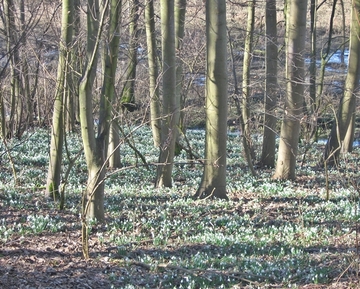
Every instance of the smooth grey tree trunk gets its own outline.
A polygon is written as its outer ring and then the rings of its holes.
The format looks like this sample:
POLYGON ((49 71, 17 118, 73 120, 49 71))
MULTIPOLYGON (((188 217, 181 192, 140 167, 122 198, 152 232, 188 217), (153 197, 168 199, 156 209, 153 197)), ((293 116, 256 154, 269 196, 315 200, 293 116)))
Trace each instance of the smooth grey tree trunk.
POLYGON ((206 116, 205 158, 203 176, 199 187, 194 198, 204 198, 211 197, 227 199, 226 190, 226 158, 227 136, 227 105, 228 93, 227 48, 226 17, 226 0, 208 0, 206 3, 206 40, 207 47, 206 58, 206 102, 205 106, 206 116))
POLYGON ((304 96, 304 63, 305 47, 306 25, 307 0, 296 0, 288 2, 289 15, 287 18, 287 36, 286 69, 286 79, 287 83, 284 116, 281 128, 279 150, 275 173, 273 179, 295 179, 296 159, 298 148, 298 144, 300 132, 300 120, 302 116, 304 96))
POLYGON ((156 36, 154 14, 154 0, 150 0, 146 2, 145 13, 145 21, 146 33, 147 45, 149 73, 149 80, 150 102, 150 123, 152 131, 154 146, 159 148, 161 141, 161 121, 160 98, 159 86, 158 75, 158 63, 156 51, 157 51, 156 42, 156 36))
POLYGON ((157 172, 156 187, 172 187, 172 174, 175 151, 175 143, 177 138, 179 115, 179 100, 176 96, 176 71, 175 48, 175 35, 174 12, 174 0, 161 0, 161 20, 162 42, 162 70, 163 84, 162 107, 163 105, 162 113, 161 140, 159 162, 157 172))
POLYGON ((185 114, 184 110, 185 102, 185 95, 183 95, 183 60, 182 56, 183 48, 183 41, 185 30, 186 3, 186 0, 175 0, 175 38, 176 60, 176 96, 180 101, 180 109, 179 130, 183 133, 185 133, 185 114))
POLYGON ((139 0, 132 0, 129 2, 130 8, 130 12, 129 35, 130 36, 129 43, 129 63, 128 63, 126 80, 124 86, 121 97, 121 103, 123 108, 130 112, 134 111, 136 107, 135 100, 135 88, 136 70, 138 62, 138 55, 137 51, 138 47, 138 18, 139 4, 139 0))
POLYGON ((250 124, 250 101, 249 101, 251 92, 250 85, 250 74, 252 57, 253 51, 252 52, 255 17, 255 9, 256 1, 252 0, 248 2, 248 10, 246 36, 245 40, 243 65, 242 82, 241 114, 240 116, 241 130, 241 134, 244 151, 247 162, 251 172, 254 176, 256 174, 253 167, 253 163, 255 159, 255 154, 253 148, 251 137, 250 124))
POLYGON ((121 167, 120 150, 119 144, 120 140, 116 117, 117 111, 115 88, 115 83, 120 37, 120 24, 122 5, 121 1, 115 0, 111 0, 110 5, 110 22, 108 30, 108 34, 106 44, 104 79, 102 89, 101 100, 100 123, 98 133, 98 139, 103 137, 106 141, 105 147, 107 151, 108 166, 111 168, 117 168, 121 167))
POLYGON ((59 190, 61 179, 61 172, 62 156, 64 133, 64 101, 65 103, 64 95, 66 94, 69 76, 71 74, 69 64, 73 30, 73 16, 74 6, 73 0, 62 0, 62 15, 60 47, 55 95, 53 114, 52 121, 51 139, 48 171, 46 189, 45 193, 47 197, 53 197, 54 199, 58 198, 60 194, 59 190))
POLYGON ((101 222, 104 220, 104 186, 105 166, 104 161, 105 145, 105 135, 95 138, 93 114, 93 85, 97 68, 98 52, 104 20, 105 10, 108 5, 108 0, 104 5, 105 9, 99 13, 99 0, 88 0, 87 27, 87 46, 86 51, 87 61, 81 81, 79 85, 79 95, 80 115, 81 131, 84 148, 85 157, 88 171, 88 178, 86 192, 86 196, 83 208, 86 218, 95 219, 101 222))
POLYGON ((266 13, 265 17, 266 25, 266 47, 265 86, 264 103, 265 101, 264 127, 263 136, 262 153, 260 162, 263 166, 274 167, 275 161, 276 137, 276 128, 277 118, 275 114, 275 111, 277 103, 278 92, 277 83, 277 60, 278 56, 277 37, 277 27, 276 4, 276 0, 266 0, 266 13))

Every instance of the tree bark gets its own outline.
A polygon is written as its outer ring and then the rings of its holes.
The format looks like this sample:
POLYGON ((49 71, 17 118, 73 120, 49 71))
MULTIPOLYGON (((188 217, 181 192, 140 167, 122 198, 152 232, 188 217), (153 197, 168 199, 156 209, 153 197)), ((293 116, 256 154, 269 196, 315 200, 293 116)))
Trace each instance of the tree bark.
POLYGON ((310 26, 310 47, 311 51, 310 58, 310 64, 309 68, 310 78, 310 98, 311 112, 313 113, 317 110, 316 103, 317 103, 316 96, 316 54, 317 56, 316 48, 317 30, 316 32, 317 8, 317 0, 311 0, 310 11, 310 19, 311 17, 310 26))
POLYGON ((226 0, 208 0, 206 3, 206 42, 207 46, 206 59, 207 66, 206 69, 206 102, 205 106, 206 114, 205 160, 203 175, 200 185, 194 197, 195 198, 202 198, 213 197, 227 199, 226 190, 226 151, 227 129, 227 97, 228 99, 227 54, 226 11, 226 0))
POLYGON ((277 37, 277 27, 276 4, 276 0, 267 0, 266 3, 266 47, 265 86, 265 92, 264 99, 265 105, 264 124, 263 139, 261 160, 260 162, 263 166, 274 167, 275 161, 276 135, 276 125, 277 119, 275 113, 277 102, 277 60, 278 56, 277 37))
POLYGON ((249 100, 251 92, 250 89, 250 73, 252 57, 253 35, 254 31, 255 13, 255 8, 256 0, 248 1, 248 11, 247 26, 245 42, 243 66, 242 83, 241 115, 240 118, 241 127, 242 141, 246 159, 251 172, 255 176, 255 172, 253 166, 253 162, 255 159, 255 155, 251 139, 250 124, 250 117, 249 100))
POLYGON ((121 1, 115 0, 111 0, 110 5, 110 22, 106 44, 104 79, 101 93, 100 114, 98 132, 98 138, 103 139, 104 143, 103 145, 106 150, 107 147, 107 157, 109 161, 109 167, 116 168, 121 167, 120 156, 119 140, 118 136, 119 132, 116 125, 116 119, 114 119, 112 111, 116 107, 115 98, 115 82, 120 36, 120 26, 121 10, 122 6, 121 1))
POLYGON ((79 96, 80 116, 81 130, 88 173, 88 179, 86 191, 87 198, 85 204, 84 209, 87 218, 94 218, 101 222, 104 220, 104 179, 105 173, 104 156, 105 144, 104 135, 95 139, 92 99, 92 89, 96 72, 99 46, 104 19, 105 10, 108 5, 108 0, 104 5, 105 9, 99 14, 99 0, 88 0, 87 23, 87 44, 86 51, 87 61, 81 81, 79 85, 79 96))
POLYGON ((156 187, 172 187, 172 177, 173 163, 175 151, 175 144, 178 132, 179 110, 179 99, 176 98, 176 71, 175 48, 174 6, 174 0, 161 0, 161 20, 162 42, 162 55, 163 97, 162 102, 163 106, 161 132, 161 140, 159 162, 157 172, 156 187))
POLYGON ((145 20, 148 58, 149 74, 150 107, 150 123, 152 131, 154 146, 159 148, 161 141, 161 121, 160 102, 160 98, 158 78, 158 72, 157 57, 156 36, 154 14, 154 0, 150 0, 146 2, 145 13, 145 20))
POLYGON ((296 0, 288 2, 289 16, 287 22, 288 31, 287 35, 286 80, 287 82, 284 117, 281 128, 280 140, 278 158, 275 173, 273 178, 278 179, 295 179, 296 158, 298 149, 298 144, 300 132, 300 121, 303 109, 304 79, 304 60, 305 46, 306 24, 307 0, 296 0))
POLYGON ((138 22, 139 0, 132 0, 128 3, 131 5, 130 13, 129 34, 130 37, 129 42, 129 63, 127 69, 127 75, 121 97, 121 103, 123 108, 130 112, 134 111, 136 107, 135 100, 135 85, 136 71, 138 60, 137 61, 138 38, 138 22))
POLYGON ((64 95, 67 90, 67 79, 69 79, 70 70, 69 66, 70 52, 70 47, 72 42, 73 24, 72 26, 74 8, 73 4, 73 0, 62 0, 62 19, 61 32, 60 49, 58 65, 57 76, 53 114, 49 162, 46 190, 46 196, 50 197, 51 196, 55 199, 59 197, 59 188, 61 180, 61 173, 62 155, 64 132, 64 95))
POLYGON ((175 0, 175 39, 176 61, 176 96, 180 101, 180 110, 179 129, 185 134, 185 125, 184 121, 185 117, 185 114, 183 109, 185 104, 185 97, 182 93, 183 89, 183 60, 181 55, 183 50, 183 42, 185 27, 186 5, 186 0, 175 0))
POLYGON ((11 76, 10 85, 11 86, 10 93, 10 116, 7 127, 7 138, 11 138, 15 136, 19 137, 19 133, 21 124, 21 120, 22 102, 20 94, 20 82, 21 84, 19 68, 20 62, 18 36, 16 32, 17 30, 15 22, 15 6, 13 0, 5 0, 4 3, 4 14, 5 18, 6 38, 7 53, 10 58, 10 72, 11 76))

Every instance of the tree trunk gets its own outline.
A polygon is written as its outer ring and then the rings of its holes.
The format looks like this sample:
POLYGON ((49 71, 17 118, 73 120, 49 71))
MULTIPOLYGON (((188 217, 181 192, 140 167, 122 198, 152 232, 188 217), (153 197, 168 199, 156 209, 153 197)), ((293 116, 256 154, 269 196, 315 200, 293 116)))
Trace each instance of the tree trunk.
POLYGON ((121 1, 115 0, 111 0, 110 7, 110 25, 108 29, 108 35, 105 47, 107 48, 105 55, 105 62, 104 77, 101 95, 99 127, 98 133, 98 137, 107 141, 103 145, 108 151, 109 167, 121 167, 120 159, 119 138, 115 138, 118 136, 118 130, 116 125, 116 121, 112 116, 112 109, 116 107, 115 100, 115 80, 119 47, 120 33, 121 1), (106 146, 108 142, 109 146, 106 146))
POLYGON ((12 0, 5 0, 4 3, 4 13, 5 19, 6 37, 7 53, 10 58, 10 71, 11 76, 10 85, 11 88, 10 93, 10 116, 7 127, 7 138, 10 138, 14 136, 19 136, 18 134, 20 130, 21 122, 21 108, 22 102, 20 94, 20 77, 19 66, 20 62, 18 37, 16 32, 17 30, 15 22, 15 8, 14 4, 12 0))
MULTIPOLYGON (((76 72, 72 74, 71 85, 72 91, 74 120, 76 123, 80 123, 79 106, 79 87, 80 77, 78 77, 82 75, 82 70, 84 65, 83 62, 83 58, 80 56, 83 54, 82 49, 82 45, 78 42, 76 42, 73 48, 72 52, 73 54, 71 58, 73 71, 76 72)), ((81 27, 80 19, 80 15, 81 9, 80 4, 80 0, 74 0, 74 25, 73 23, 74 31, 74 38, 77 39, 81 38, 80 31, 80 25, 81 27)))
POLYGON ((119 133, 118 120, 116 119, 112 119, 110 123, 108 141, 107 153, 108 159, 108 164, 109 168, 120 168, 122 164, 121 163, 121 159, 120 148, 119 143, 120 145, 120 138, 119 133))
POLYGON ((2 92, 0 92, 0 138, 2 138, 4 140, 6 137, 6 119, 5 112, 4 101, 2 92))
POLYGON ((351 116, 351 120, 350 120, 348 128, 345 135, 343 143, 341 152, 344 153, 351 153, 353 150, 353 144, 355 136, 355 119, 356 117, 355 106, 351 109, 352 111, 350 112, 351 116))
POLYGON ((310 64, 309 68, 310 78, 310 96, 311 112, 313 113, 317 110, 316 103, 316 54, 317 56, 316 47, 316 43, 317 35, 316 31, 317 9, 317 0, 311 0, 310 11, 310 19, 311 17, 310 26, 310 47, 311 51, 310 58, 310 64))
POLYGON ((154 0, 150 0, 146 2, 145 13, 145 23, 146 29, 147 49, 149 72, 149 80, 150 102, 150 123, 152 131, 154 146, 159 148, 161 141, 161 120, 160 103, 160 99, 158 77, 158 72, 157 57, 156 36, 154 14, 154 0))
POLYGON ((252 56, 253 36, 254 32, 255 12, 255 0, 253 0, 248 2, 248 11, 247 26, 245 42, 243 66, 242 83, 241 115, 240 118, 242 139, 245 155, 248 164, 253 175, 255 175, 255 172, 253 168, 253 161, 255 160, 255 156, 251 139, 250 124, 251 120, 250 119, 249 98, 251 93, 250 88, 250 73, 252 56))
POLYGON ((206 102, 205 106, 206 114, 205 160, 203 175, 199 188, 194 197, 195 198, 201 198, 214 197, 227 199, 226 190, 226 151, 227 129, 227 96, 228 92, 227 61, 226 5, 226 0, 208 0, 206 3, 206 42, 207 46, 206 61, 207 65, 206 72, 206 102))
POLYGON ((87 27, 87 44, 86 51, 87 61, 81 81, 79 85, 79 96, 80 116, 81 130, 88 173, 88 179, 86 192, 87 200, 84 210, 87 218, 94 218, 100 221, 104 221, 104 178, 105 174, 104 155, 104 146, 105 140, 103 135, 95 139, 93 120, 92 90, 97 66, 98 52, 104 19, 105 10, 108 5, 108 1, 104 4, 104 8, 100 17, 99 8, 99 0, 88 0, 87 27))
POLYGON ((346 135, 347 135, 347 139, 346 144, 348 145, 341 150, 345 151, 349 151, 350 140, 353 138, 354 129, 351 128, 351 124, 354 117, 356 102, 355 93, 359 85, 360 63, 360 26, 359 22, 360 16, 360 0, 352 0, 352 8, 351 19, 350 36, 348 70, 345 82, 344 93, 339 105, 337 117, 334 123, 328 139, 323 158, 323 162, 327 162, 331 165, 336 164, 339 158, 341 148, 346 135))
POLYGON ((287 22, 288 30, 286 66, 286 79, 287 81, 284 117, 281 128, 280 140, 278 158, 275 173, 273 178, 278 179, 295 179, 296 158, 297 154, 300 131, 300 121, 303 107, 304 81, 304 60, 305 46, 306 24, 307 0, 295 0, 288 3, 289 15, 287 22))
POLYGON ((51 195, 54 199, 59 197, 59 188, 61 180, 61 174, 62 154, 64 131, 64 97, 63 97, 67 90, 67 83, 66 79, 69 79, 69 69, 70 48, 72 40, 73 26, 72 27, 73 15, 73 0, 63 0, 62 5, 62 21, 61 32, 60 49, 57 74, 57 84, 55 92, 55 96, 53 113, 52 124, 51 142, 50 147, 49 165, 46 188, 46 194, 49 198, 51 195))
POLYGON ((128 3, 131 7, 129 29, 129 37, 130 35, 129 44, 129 63, 127 69, 127 76, 121 97, 121 103, 123 108, 130 112, 134 111, 136 107, 135 102, 135 83, 137 62, 138 36, 138 20, 139 0, 133 0, 128 3))
POLYGON ((276 135, 276 125, 277 119, 275 113, 277 102, 277 60, 278 56, 277 37, 277 27, 276 4, 276 0, 266 0, 266 63, 265 72, 266 76, 265 83, 265 91, 264 100, 265 104, 264 125, 263 137, 262 154, 260 163, 265 166, 274 167, 275 161, 276 135))
POLYGON ((183 60, 182 56, 183 46, 183 42, 185 25, 186 7, 186 0, 175 0, 175 39, 176 61, 176 96, 180 101, 181 111, 180 109, 179 128, 185 134, 185 125, 184 121, 185 115, 184 111, 185 101, 185 95, 182 94, 183 88, 183 60))
POLYGON ((24 100, 24 119, 25 123, 24 130, 28 129, 32 125, 33 121, 32 101, 31 94, 29 74, 29 68, 27 60, 26 49, 26 37, 27 29, 25 21, 25 0, 20 0, 20 16, 21 38, 21 69, 22 93, 24 100))
POLYGON ((161 0, 161 20, 162 42, 162 64, 163 88, 163 106, 161 132, 161 140, 159 162, 157 172, 156 187, 172 187, 172 173, 175 150, 175 143, 178 131, 179 111, 179 101, 176 97, 176 71, 175 48, 174 6, 174 0, 161 0))
MULTIPOLYGON (((346 27, 347 29, 346 22, 345 9, 344 5, 344 1, 342 0, 340 0, 341 11, 342 17, 342 34, 344 44, 346 41, 346 27)), ((345 52, 346 46, 344 45, 342 45, 341 62, 343 65, 345 62, 345 52)))
POLYGON ((322 51, 321 56, 321 61, 319 78, 316 96, 317 94, 317 102, 316 106, 319 107, 320 105, 320 101, 324 86, 325 70, 326 63, 328 62, 330 56, 331 42, 332 44, 333 34, 333 28, 335 13, 336 8, 337 0, 333 0, 332 9, 329 24, 328 36, 327 45, 325 52, 322 51))

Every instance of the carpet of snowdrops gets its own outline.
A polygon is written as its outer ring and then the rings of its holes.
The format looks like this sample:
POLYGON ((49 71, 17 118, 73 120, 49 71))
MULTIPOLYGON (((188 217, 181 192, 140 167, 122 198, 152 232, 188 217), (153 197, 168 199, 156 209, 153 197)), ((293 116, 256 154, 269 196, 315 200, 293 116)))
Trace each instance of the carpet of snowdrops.
MULTIPOLYGON (((108 171, 105 198, 106 220, 103 224, 91 223, 89 227, 91 259, 83 260, 81 250, 81 195, 86 185, 87 171, 83 153, 78 157, 82 144, 78 134, 67 134, 63 163, 63 177, 71 164, 71 172, 65 183, 66 198, 64 211, 58 211, 58 204, 44 198, 44 185, 46 181, 50 138, 48 130, 37 130, 26 133, 22 139, 7 141, 8 153, 4 145, 0 145, 0 288, 296 288, 356 288, 359 270, 359 179, 360 150, 356 147, 352 154, 342 155, 339 168, 330 168, 326 177, 324 170, 316 167, 324 145, 315 143, 307 150, 300 144, 296 182, 271 180, 272 169, 257 168, 257 176, 252 176, 243 156, 238 133, 228 133, 228 200, 192 200, 202 176, 201 162, 189 158, 184 150, 176 157, 173 175, 173 188, 155 189, 154 183, 158 150, 152 146, 150 129, 144 126, 127 130, 127 141, 133 144, 146 159, 148 167, 124 140, 121 147, 122 169, 108 171), (13 162, 16 173, 16 185, 12 167, 13 162), (328 189, 325 184, 328 178, 328 189)), ((203 130, 187 130, 187 136, 193 154, 203 156, 205 134, 203 130)), ((259 153, 261 146, 261 137, 253 136, 259 153)))

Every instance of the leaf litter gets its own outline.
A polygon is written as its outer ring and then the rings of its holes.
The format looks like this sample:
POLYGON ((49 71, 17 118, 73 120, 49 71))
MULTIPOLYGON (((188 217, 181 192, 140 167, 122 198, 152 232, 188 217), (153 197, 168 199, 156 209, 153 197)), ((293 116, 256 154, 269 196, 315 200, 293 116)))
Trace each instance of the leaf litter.
MULTIPOLYGON (((298 177, 294 183, 270 181, 271 170, 263 169, 262 179, 254 179, 247 175, 246 166, 239 167, 234 160, 234 169, 228 168, 231 181, 229 188, 230 202, 212 200, 202 201, 190 200, 197 183, 193 179, 195 168, 191 166, 178 168, 183 182, 172 189, 158 190, 146 185, 141 188, 125 183, 123 179, 131 179, 133 173, 141 182, 147 182, 154 177, 147 172, 131 170, 121 175, 121 184, 114 184, 106 191, 107 215, 105 224, 92 224, 90 235, 90 260, 82 259, 79 211, 81 190, 76 185, 79 179, 69 180, 66 205, 66 210, 58 211, 53 204, 44 198, 42 188, 25 186, 28 181, 26 173, 34 164, 21 164, 22 187, 11 187, 11 173, 0 187, 0 288, 285 288, 357 288, 359 271, 358 216, 359 194, 355 184, 348 179, 358 176, 351 168, 356 165, 360 150, 356 150, 352 157, 348 156, 340 170, 329 170, 330 200, 326 201, 324 187, 325 177, 321 171, 307 167, 299 168, 298 177)), ((46 171, 44 163, 43 174, 31 180, 35 183, 41 183, 46 171)), ((84 175, 83 166, 78 165, 79 171, 74 174, 84 175)), ((8 170, 3 168, 2 173, 6 175, 8 170)), ((199 141, 192 137, 193 144, 199 141)))

